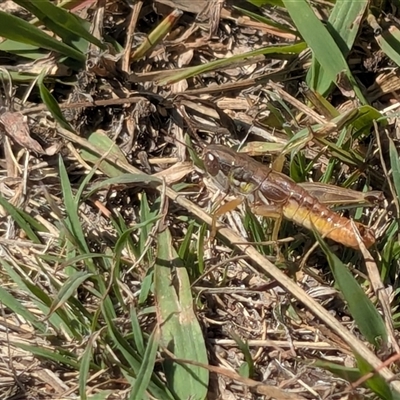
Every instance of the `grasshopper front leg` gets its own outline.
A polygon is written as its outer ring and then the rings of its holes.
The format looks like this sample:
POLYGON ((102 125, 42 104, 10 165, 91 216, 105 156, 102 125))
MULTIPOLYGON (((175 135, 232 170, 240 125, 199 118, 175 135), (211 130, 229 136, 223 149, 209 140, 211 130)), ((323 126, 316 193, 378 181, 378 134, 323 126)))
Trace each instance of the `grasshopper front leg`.
POLYGON ((217 220, 220 216, 232 211, 240 205, 244 200, 244 199, 239 197, 232 200, 231 200, 220 206, 212 213, 212 217, 211 232, 209 240, 212 242, 216 236, 217 228, 216 223, 217 225, 217 220))

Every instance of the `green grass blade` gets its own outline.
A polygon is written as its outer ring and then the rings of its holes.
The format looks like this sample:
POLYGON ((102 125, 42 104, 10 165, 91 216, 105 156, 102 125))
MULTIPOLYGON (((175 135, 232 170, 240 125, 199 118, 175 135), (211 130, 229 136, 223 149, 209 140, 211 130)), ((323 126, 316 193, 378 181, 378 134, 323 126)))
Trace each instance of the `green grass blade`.
MULTIPOLYGON (((66 365, 75 369, 79 369, 79 363, 76 359, 72 354, 66 355, 68 354, 61 354, 60 352, 56 352, 48 349, 31 345, 27 345, 23 343, 17 342, 12 342, 15 346, 20 348, 37 356, 57 363, 61 363, 66 365)), ((99 369, 96 366, 92 364, 91 367, 97 370, 99 369)))
MULTIPOLYGON (((25 292, 30 297, 37 307, 44 315, 48 314, 51 301, 49 295, 36 285, 24 278, 17 272, 17 268, 11 266, 4 260, 0 259, 0 263, 10 278, 17 286, 20 290, 25 292)), ((65 317, 65 313, 61 312, 58 314, 53 314, 47 322, 57 331, 61 329, 65 330, 66 333, 72 337, 81 339, 81 335, 77 334, 74 328, 70 323, 70 319, 65 317)), ((38 329, 42 332, 42 328, 46 330, 45 325, 39 325, 38 329)))
POLYGON ((11 310, 25 319, 29 322, 37 329, 44 334, 46 332, 46 328, 45 324, 39 321, 36 316, 27 309, 13 296, 6 290, 0 286, 0 300, 3 305, 7 307, 11 310))
POLYGON ((361 0, 350 2, 346 0, 337 0, 328 19, 328 26, 331 33, 342 53, 346 57, 352 48, 360 28, 360 24, 369 4, 368 0, 361 0))
POLYGON ((79 388, 80 400, 87 400, 86 391, 87 383, 89 375, 90 367, 93 355, 93 347, 95 339, 99 336, 97 333, 90 337, 87 343, 80 362, 79 375, 79 388))
POLYGON ((38 84, 40 95, 43 102, 46 106, 55 120, 59 123, 61 127, 74 133, 74 130, 66 120, 63 115, 61 110, 57 102, 53 96, 49 91, 44 84, 45 75, 46 71, 44 69, 40 75, 39 74, 38 84))
POLYGON ((205 255, 205 243, 206 233, 208 229, 208 227, 206 224, 202 224, 199 229, 198 232, 197 251, 198 267, 196 276, 199 276, 203 274, 205 269, 205 261, 204 263, 205 255))
POLYGON ((370 343, 379 348, 383 343, 387 343, 388 339, 386 328, 383 320, 376 308, 355 279, 346 267, 341 261, 329 248, 317 232, 314 232, 317 239, 328 260, 329 265, 334 276, 335 281, 347 303, 351 314, 361 332, 370 343))
MULTIPOLYGON (((389 400, 393 400, 392 393, 389 385, 382 377, 375 373, 371 378, 366 381, 365 386, 372 390, 376 394, 378 395, 380 399, 389 400)), ((357 364, 362 375, 365 375, 371 372, 373 372, 373 368, 361 357, 356 354, 357 364)))
MULTIPOLYGON (((113 140, 109 138, 105 132, 101 131, 95 131, 89 136, 88 141, 95 146, 100 150, 101 150, 100 154, 108 154, 114 157, 124 163, 128 164, 125 155, 123 153, 113 140)), ((103 172, 106 176, 113 177, 117 177, 126 172, 121 168, 110 162, 106 160, 102 160, 99 165, 98 169, 103 172)), ((83 159, 91 163, 96 164, 100 161, 102 157, 97 154, 93 154, 89 149, 83 149, 81 153, 83 159)))
POLYGON ((189 224, 185 236, 180 246, 179 247, 178 254, 180 259, 185 260, 186 263, 191 252, 192 234, 193 236, 194 226, 194 221, 190 223, 189 224))
POLYGON ((72 58, 82 63, 86 61, 86 56, 82 53, 71 47, 53 38, 34 26, 23 20, 10 14, 0 11, 0 36, 8 39, 53 51, 72 58))
POLYGON ((287 26, 283 24, 276 22, 272 19, 264 17, 265 16, 250 11, 239 7, 233 6, 233 8, 248 16, 255 20, 265 24, 268 26, 275 28, 280 31, 283 32, 292 34, 297 36, 297 32, 296 31, 291 29, 287 26))
MULTIPOLYGON (((204 338, 193 310, 190 282, 186 269, 182 267, 182 263, 172 245, 172 239, 169 230, 165 229, 158 237, 158 248, 155 269, 154 287, 156 299, 158 317, 161 334, 160 344, 169 349, 178 358, 197 361, 204 364, 208 364, 204 338)), ((197 366, 176 364, 172 359, 164 362, 164 367, 169 387, 176 397, 182 399, 190 398, 198 400, 205 398, 207 394, 208 380, 208 371, 197 366)))
POLYGON ((250 349, 247 343, 242 340, 239 335, 238 335, 233 332, 231 332, 231 336, 238 346, 238 347, 242 352, 244 356, 245 363, 241 366, 246 365, 245 369, 246 375, 240 374, 243 376, 247 378, 253 378, 255 370, 255 367, 253 359, 251 355, 250 349))
POLYGON ((175 9, 160 22, 153 31, 150 32, 148 36, 143 42, 135 51, 132 55, 131 58, 133 62, 138 60, 143 57, 147 54, 159 43, 160 43, 171 30, 178 19, 182 16, 183 12, 179 9, 175 9))
POLYGON ((112 178, 106 179, 100 182, 93 184, 90 191, 87 196, 89 197, 95 192, 103 188, 106 188, 112 185, 118 185, 139 184, 148 185, 152 184, 155 185, 159 185, 163 182, 158 178, 144 173, 142 174, 138 174, 124 173, 112 178))
POLYGON ((376 39, 383 52, 387 56, 400 67, 400 30, 395 26, 391 26, 390 29, 385 29, 382 34, 377 36, 376 39))
POLYGON ((90 253, 78 214, 78 206, 72 193, 68 175, 63 162, 62 158, 60 156, 59 161, 59 165, 60 177, 63 195, 65 206, 65 210, 67 214, 67 224, 77 242, 80 249, 86 253, 90 253))
POLYGON ((367 103, 363 95, 353 77, 342 53, 333 38, 317 17, 306 0, 299 0, 295 1, 289 0, 284 0, 285 5, 295 25, 320 64, 324 71, 323 82, 320 81, 320 76, 314 76, 312 81, 308 82, 309 86, 318 91, 325 89, 321 94, 326 94, 330 88, 331 84, 336 82, 339 75, 344 72, 357 96, 363 103, 367 103))
POLYGON ((73 275, 69 277, 63 285, 57 295, 50 308, 49 316, 53 313, 60 307, 62 307, 75 292, 82 283, 94 275, 93 273, 89 273, 85 271, 80 271, 73 275))
POLYGON ((393 181, 397 196, 400 198, 400 159, 395 145, 392 139, 390 138, 389 137, 389 142, 390 162, 392 170, 393 181))
MULTIPOLYGON (((368 5, 368 0, 354 1, 350 2, 346 0, 337 0, 329 17, 327 27, 328 30, 344 57, 348 56, 349 52, 353 46, 355 39, 360 28, 360 23, 356 22, 361 21, 368 5)), ((316 88, 317 91, 321 93, 326 93, 332 82, 326 78, 324 70, 321 70, 320 66, 315 59, 312 68, 308 71, 307 81, 310 81, 311 74, 317 73, 319 78, 319 83, 316 88)))
POLYGON ((267 5, 275 6, 279 7, 283 7, 284 5, 282 0, 246 0, 250 3, 256 6, 261 7, 267 5))
POLYGON ((198 66, 187 68, 158 82, 160 86, 173 84, 182 80, 187 79, 200 74, 212 71, 217 69, 229 67, 235 62, 238 62, 253 57, 261 55, 284 54, 298 54, 306 48, 306 44, 302 42, 293 45, 279 46, 271 46, 237 55, 224 59, 214 61, 198 66))
MULTIPOLYGON (((0 49, 5 52, 10 53, 33 60, 41 59, 45 57, 48 51, 39 49, 37 48, 39 47, 7 39, 0 44, 0 49)), ((13 81, 15 82, 15 78, 11 75, 13 81)))
POLYGON ((130 318, 131 322, 133 339, 135 343, 137 351, 138 351, 139 355, 143 356, 145 352, 145 348, 144 343, 142 331, 141 331, 139 322, 135 307, 131 305, 130 312, 130 318))
POLYGON ((159 332, 157 327, 153 332, 148 341, 147 346, 137 378, 135 383, 132 388, 129 398, 131 400, 142 399, 149 384, 151 379, 152 373, 154 369, 159 342, 159 332))
MULTIPOLYGON (((67 11, 60 7, 53 4, 48 0, 35 1, 19 0, 14 0, 14 2, 25 8, 38 18, 42 23, 58 36, 63 39, 64 42, 69 43, 77 42, 81 39, 85 39, 85 41, 92 43, 105 51, 105 46, 84 27, 85 25, 90 26, 87 22, 83 20, 74 14, 67 11)), ((78 48, 83 52, 87 51, 87 42, 83 48, 78 48)))
POLYGON ((25 232, 27 236, 33 243, 40 244, 41 242, 40 238, 36 234, 32 229, 30 225, 16 208, 8 202, 5 198, 0 195, 0 204, 7 212, 24 232, 25 232))
MULTIPOLYGON (((108 327, 107 332, 115 347, 123 356, 128 363, 131 369, 130 376, 134 376, 136 377, 140 369, 141 363, 141 359, 134 352, 128 341, 126 340, 118 330, 113 321, 114 315, 113 317, 104 305, 102 307, 103 314, 108 327)), ((174 400, 174 398, 165 385, 159 378, 154 375, 148 386, 149 391, 156 399, 174 400)))

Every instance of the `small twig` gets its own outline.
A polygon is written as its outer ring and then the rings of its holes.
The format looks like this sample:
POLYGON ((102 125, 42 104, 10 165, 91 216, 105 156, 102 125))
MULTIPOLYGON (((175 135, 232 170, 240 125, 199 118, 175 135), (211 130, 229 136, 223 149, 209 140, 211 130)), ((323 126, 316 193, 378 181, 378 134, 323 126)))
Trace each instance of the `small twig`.
POLYGON ((129 74, 130 70, 129 65, 130 65, 131 53, 133 43, 134 35, 135 30, 143 4, 143 0, 139 0, 135 2, 132 8, 131 15, 130 13, 128 28, 126 34, 125 50, 122 61, 122 65, 121 70, 129 74))
MULTIPOLYGON (((67 109, 84 108, 102 106, 122 105, 126 104, 137 103, 144 100, 147 100, 147 98, 138 93, 136 98, 136 94, 133 94, 132 97, 126 98, 113 99, 97 100, 92 102, 88 101, 84 102, 64 103, 59 104, 60 109, 67 109)), ((20 111, 23 114, 31 114, 36 113, 42 111, 47 111, 47 106, 43 103, 42 105, 25 109, 20 111)))

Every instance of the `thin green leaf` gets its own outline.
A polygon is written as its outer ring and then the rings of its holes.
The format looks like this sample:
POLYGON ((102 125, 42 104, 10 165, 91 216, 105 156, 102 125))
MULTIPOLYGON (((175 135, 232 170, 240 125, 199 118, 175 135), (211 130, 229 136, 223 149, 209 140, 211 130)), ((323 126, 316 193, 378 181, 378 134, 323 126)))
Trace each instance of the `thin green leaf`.
POLYGON ((37 329, 44 334, 46 332, 46 328, 45 324, 39 321, 38 318, 27 309, 15 298, 7 291, 2 287, 0 285, 0 299, 2 304, 12 310, 15 314, 19 315, 25 319, 33 325, 37 329))
POLYGON ((0 204, 13 219, 18 225, 26 234, 30 240, 34 243, 38 244, 42 243, 40 239, 32 229, 31 227, 23 217, 20 212, 3 197, 0 194, 0 204))
POLYGON ((393 142, 394 141, 390 138, 389 137, 389 142, 390 162, 392 170, 393 181, 394 185, 398 198, 400 198, 400 161, 397 149, 393 142))
POLYGON ((329 265, 335 278, 335 281, 339 288, 348 305, 350 312, 361 332, 369 342, 379 348, 383 343, 387 343, 388 338, 385 325, 381 316, 371 301, 346 267, 337 256, 333 253, 315 230, 315 235, 328 260, 329 265))
POLYGON ((43 70, 39 76, 38 81, 38 85, 41 98, 43 102, 52 115, 55 120, 59 123, 61 127, 71 132, 75 132, 74 130, 64 117, 60 108, 56 100, 49 91, 44 84, 44 80, 46 75, 46 70, 43 70))
POLYGON ((80 285, 85 281, 94 275, 93 273, 89 273, 85 271, 79 271, 79 272, 68 278, 61 288, 51 306, 48 317, 53 313, 60 307, 62 307, 75 292, 80 285))
POLYGON ((242 352, 244 356, 245 361, 246 369, 247 376, 243 375, 241 375, 247 378, 252 378, 254 375, 255 370, 254 367, 254 362, 252 358, 248 344, 241 339, 238 335, 231 331, 231 335, 234 340, 242 352))
POLYGON ((275 6, 279 7, 283 7, 284 5, 282 0, 246 0, 250 3, 256 6, 261 7, 267 5, 275 6))
POLYGON ((297 36, 297 32, 296 31, 291 29, 286 25, 277 22, 272 19, 265 17, 264 16, 250 11, 236 6, 233 6, 233 8, 248 16, 255 20, 265 24, 268 26, 273 27, 282 32, 292 34, 297 36))
MULTIPOLYGON (((65 43, 72 43, 82 38, 104 50, 106 49, 105 45, 90 33, 84 26, 85 25, 91 26, 86 22, 73 13, 67 11, 60 7, 53 4, 48 0, 35 1, 23 0, 14 0, 14 2, 25 8, 38 18, 43 24, 58 36, 62 38, 65 43)), ((86 51, 87 45, 83 48, 79 48, 82 52, 86 51)))
POLYGON ((132 333, 133 339, 135 343, 137 351, 138 351, 139 355, 143 356, 145 352, 144 340, 143 339, 143 334, 141 330, 140 325, 136 311, 135 307, 132 305, 130 308, 130 317, 132 329, 132 333))
POLYGON ((102 391, 88 397, 87 396, 87 400, 110 400, 113 396, 115 394, 115 390, 104 390, 102 391))
POLYGON ((70 184, 68 175, 63 162, 62 158, 60 156, 59 161, 59 165, 60 177, 63 195, 65 206, 65 210, 67 214, 68 218, 67 222, 68 226, 72 233, 80 249, 86 253, 90 253, 80 221, 78 215, 78 206, 73 196, 70 184))
MULTIPOLYGON (((53 38, 34 26, 23 20, 10 14, 0 11, 0 36, 8 39, 53 51, 72 58, 82 63, 86 61, 86 56, 82 53, 67 45, 53 38)), ((0 50, 2 50, 1 45, 0 46, 0 50)))
MULTIPOLYGON (((371 389, 374 393, 378 395, 380 399, 389 400, 393 400, 393 399, 389 384, 378 374, 374 374, 372 377, 365 382, 365 386, 371 389)), ((374 369, 361 357, 356 354, 357 364, 362 375, 365 375, 371 372, 374 372, 374 369)))
POLYGON ((148 36, 132 55, 132 61, 136 61, 143 57, 147 54, 159 43, 160 43, 173 27, 174 25, 183 13, 180 9, 175 9, 161 22, 157 26, 148 36))
POLYGON ((119 185, 140 184, 147 185, 152 184, 159 185, 163 183, 159 178, 146 174, 136 174, 126 173, 124 174, 120 174, 113 178, 106 179, 100 182, 93 184, 90 191, 87 196, 88 198, 94 193, 100 189, 109 187, 112 185, 119 185))
MULTIPOLYGON (((345 59, 352 48, 358 32, 366 10, 368 6, 368 0, 353 1, 341 0, 337 0, 329 17, 326 27, 332 37, 340 50, 340 51, 345 59)), ((325 71, 321 69, 319 64, 315 59, 312 68, 308 71, 307 79, 310 83, 311 74, 317 74, 319 83, 315 88, 319 93, 326 93, 332 83, 325 75, 325 71)))
MULTIPOLYGON (((131 376, 137 376, 139 369, 140 371, 141 362, 136 353, 135 355, 129 343, 121 334, 117 329, 113 321, 114 318, 106 308, 102 306, 102 310, 107 324, 108 329, 107 331, 116 348, 123 356, 127 361, 132 369, 131 376)), ((149 391, 156 399, 175 400, 169 390, 165 387, 165 383, 153 374, 153 377, 148 386, 149 391)))
POLYGON ((159 86, 165 85, 169 85, 194 76, 204 73, 222 68, 231 67, 233 62, 237 62, 257 56, 261 55, 284 54, 298 54, 306 48, 306 44, 302 42, 293 45, 283 46, 272 46, 229 57, 225 59, 213 61, 209 63, 198 66, 187 68, 158 82, 159 86))
MULTIPOLYGON (((0 43, 0 49, 5 52, 15 54, 19 56, 27 58, 27 59, 36 60, 44 58, 48 53, 46 50, 42 50, 35 46, 7 39, 0 43)), ((15 78, 11 75, 14 82, 15 82, 15 78)), ((33 79, 33 74, 30 78, 33 79)), ((36 77, 36 73, 34 76, 36 77)))
POLYGON ((79 388, 80 400, 85 400, 88 398, 86 394, 86 389, 89 376, 89 373, 92 361, 93 355, 93 348, 95 341, 99 334, 95 332, 89 339, 87 343, 80 362, 79 375, 79 388))
MULTIPOLYGON (((39 347, 18 342, 13 342, 13 345, 22 349, 35 355, 57 363, 61 363, 71 367, 78 370, 79 368, 79 363, 76 359, 70 352, 68 356, 66 354, 62 354, 51 350, 46 349, 42 347, 39 347)), ((91 368, 98 370, 99 368, 95 365, 91 363, 91 368)))
POLYGON ((138 375, 136 381, 131 390, 129 398, 132 400, 141 399, 144 397, 147 388, 150 382, 153 370, 154 370, 157 352, 159 341, 159 330, 156 328, 150 336, 138 375))

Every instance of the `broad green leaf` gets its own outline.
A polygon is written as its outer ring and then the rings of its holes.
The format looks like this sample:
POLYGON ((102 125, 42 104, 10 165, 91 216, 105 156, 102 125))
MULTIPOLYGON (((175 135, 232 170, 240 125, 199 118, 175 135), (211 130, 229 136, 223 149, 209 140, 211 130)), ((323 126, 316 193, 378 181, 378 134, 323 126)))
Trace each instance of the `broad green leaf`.
POLYGON ((327 94, 330 88, 331 84, 336 82, 340 74, 344 73, 358 98, 364 103, 367 103, 362 93, 353 77, 342 53, 331 35, 318 18, 306 0, 283 0, 286 7, 296 27, 311 50, 324 71, 324 81, 320 83, 320 76, 315 75, 308 82, 309 86, 323 94, 327 94))
MULTIPOLYGON (((110 139, 104 131, 96 131, 91 134, 88 139, 89 143, 95 145, 101 152, 101 154, 109 154, 113 157, 121 161, 121 163, 128 163, 124 154, 115 143, 115 142, 110 139)), ((98 168, 107 176, 112 177, 117 177, 121 175, 125 171, 122 167, 118 167, 114 164, 104 159, 101 162, 98 168)), ((96 154, 93 154, 90 150, 86 149, 82 149, 82 158, 87 161, 94 164, 99 162, 102 157, 96 154)))
POLYGON ((383 52, 387 56, 400 67, 400 30, 396 26, 392 26, 388 29, 385 29, 382 34, 377 36, 376 39, 383 52))
MULTIPOLYGON (((355 39, 360 28, 360 25, 368 5, 368 0, 353 1, 341 0, 337 0, 329 17, 326 27, 332 37, 340 50, 344 58, 346 58, 353 46, 355 39)), ((314 59, 312 67, 308 72, 307 79, 310 83, 311 74, 317 74, 318 78, 318 85, 314 88, 321 93, 326 93, 332 83, 326 75, 325 71, 321 69, 319 63, 314 59)))
MULTIPOLYGON (((372 377, 365 382, 365 386, 371 389, 375 394, 379 395, 379 399, 389 400, 393 399, 389 384, 378 374, 375 373, 372 377)), ((359 369, 362 375, 366 375, 374 370, 365 360, 356 353, 356 357, 359 369)))
MULTIPOLYGON (((170 231, 166 229, 159 234, 157 256, 154 275, 154 287, 156 300, 159 328, 161 332, 160 344, 170 350, 177 358, 197 361, 204 364, 208 364, 206 349, 202 332, 193 309, 193 302, 188 274, 172 245, 172 239, 170 231)), ((209 375, 207 370, 193 365, 182 365, 167 359, 164 363, 164 369, 170 390, 178 399, 185 399, 202 400, 206 398, 209 375)))

